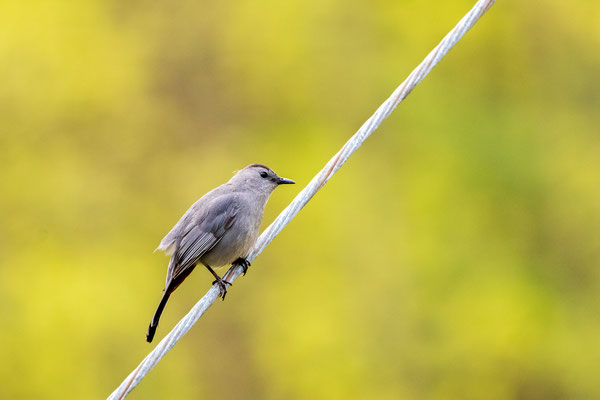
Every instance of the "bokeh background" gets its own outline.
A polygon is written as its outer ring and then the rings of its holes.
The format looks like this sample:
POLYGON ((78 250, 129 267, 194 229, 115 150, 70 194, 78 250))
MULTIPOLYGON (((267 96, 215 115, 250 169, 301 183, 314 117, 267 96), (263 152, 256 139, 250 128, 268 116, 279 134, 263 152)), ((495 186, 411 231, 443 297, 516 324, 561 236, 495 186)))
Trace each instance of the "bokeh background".
MULTIPOLYGON (((132 393, 130 399, 600 399, 600 128, 600 1, 500 1, 443 61, 264 252, 224 301, 217 303, 132 393)), ((145 342, 145 331, 162 290, 168 258, 151 251, 191 203, 246 164, 262 161, 300 184, 278 189, 267 206, 265 227, 475 2, 471 0, 403 1, 100 1, 1 1, 0 15, 0 399, 104 399, 153 347, 145 342)), ((209 287, 212 277, 201 267, 180 287, 168 305, 157 334, 159 341, 209 287)))

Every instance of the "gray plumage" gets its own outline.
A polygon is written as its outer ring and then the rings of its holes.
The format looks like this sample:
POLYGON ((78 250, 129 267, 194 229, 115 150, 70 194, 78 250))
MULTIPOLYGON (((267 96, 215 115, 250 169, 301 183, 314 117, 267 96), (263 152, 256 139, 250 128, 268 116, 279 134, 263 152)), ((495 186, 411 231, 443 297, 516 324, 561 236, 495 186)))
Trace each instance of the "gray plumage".
POLYGON ((147 341, 151 342, 164 307, 170 295, 192 271, 198 263, 204 264, 215 277, 223 298, 227 292, 227 283, 213 271, 212 267, 219 267, 237 262, 241 263, 246 269, 249 264, 245 259, 258 236, 265 206, 273 190, 281 184, 290 184, 295 182, 280 177, 267 166, 260 164, 252 164, 239 171, 226 183, 212 190, 196 201, 163 239, 157 249, 171 256, 168 268, 164 292, 148 330, 147 341))

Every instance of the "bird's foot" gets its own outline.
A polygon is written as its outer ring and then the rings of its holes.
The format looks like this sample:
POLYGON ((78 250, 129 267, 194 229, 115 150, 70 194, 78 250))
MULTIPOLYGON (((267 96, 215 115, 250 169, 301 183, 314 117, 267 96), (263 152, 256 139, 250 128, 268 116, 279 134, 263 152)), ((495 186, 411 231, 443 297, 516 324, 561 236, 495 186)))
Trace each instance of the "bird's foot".
POLYGON ((243 258, 240 257, 233 262, 233 264, 240 265, 243 269, 243 275, 247 274, 248 268, 251 264, 247 259, 243 258))
POLYGON ((232 283, 223 279, 219 277, 214 281, 212 282, 213 286, 216 282, 219 288, 219 296, 222 297, 223 302, 227 293, 227 285, 232 286, 232 283))

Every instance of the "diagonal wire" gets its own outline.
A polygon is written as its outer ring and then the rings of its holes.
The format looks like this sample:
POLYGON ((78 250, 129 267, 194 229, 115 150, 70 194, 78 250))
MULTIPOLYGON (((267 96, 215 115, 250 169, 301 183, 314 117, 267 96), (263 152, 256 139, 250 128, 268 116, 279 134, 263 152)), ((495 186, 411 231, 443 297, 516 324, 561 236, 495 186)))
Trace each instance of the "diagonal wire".
MULTIPOLYGON (((280 214, 270 226, 261 234, 247 258, 249 262, 254 260, 262 251, 323 186, 357 149, 361 146, 364 141, 391 113, 400 102, 407 97, 414 88, 494 3, 496 0, 479 0, 474 6, 411 73, 408 77, 360 128, 344 145, 340 150, 310 182, 280 214)), ((219 294, 219 289, 215 284, 206 294, 192 309, 135 369, 107 399, 112 400, 122 399, 131 391, 203 314, 217 298, 219 294)), ((226 273, 225 279, 232 283, 242 272, 242 266, 233 265, 226 273)))

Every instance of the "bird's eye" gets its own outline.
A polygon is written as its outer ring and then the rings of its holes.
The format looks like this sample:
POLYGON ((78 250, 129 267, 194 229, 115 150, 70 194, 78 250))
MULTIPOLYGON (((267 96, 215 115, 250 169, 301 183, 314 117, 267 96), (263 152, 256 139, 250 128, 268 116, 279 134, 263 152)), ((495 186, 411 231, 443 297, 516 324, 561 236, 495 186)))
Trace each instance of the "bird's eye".
POLYGON ((264 171, 260 173, 260 175, 262 178, 266 178, 268 177, 268 173, 264 171))

